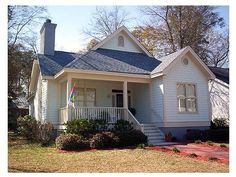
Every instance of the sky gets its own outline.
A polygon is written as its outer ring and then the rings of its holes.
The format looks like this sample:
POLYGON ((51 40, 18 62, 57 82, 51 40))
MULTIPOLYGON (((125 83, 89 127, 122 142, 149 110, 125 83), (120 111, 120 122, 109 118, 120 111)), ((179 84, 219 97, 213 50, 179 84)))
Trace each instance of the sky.
MULTIPOLYGON (((76 52, 85 48, 90 39, 90 38, 83 33, 83 29, 87 28, 91 20, 93 14, 96 10, 96 6, 47 6, 48 12, 49 12, 49 16, 53 23, 57 23, 56 33, 55 50, 59 50, 71 52, 76 52)), ((122 6, 128 13, 130 18, 133 19, 125 26, 129 29, 139 24, 139 20, 144 21, 148 18, 142 15, 141 15, 138 9, 138 6, 122 6)), ((228 6, 222 6, 217 8, 217 10, 220 14, 225 20, 226 24, 229 24, 228 6)), ((106 6, 106 8, 111 8, 111 6, 106 6)), ((40 26, 38 31, 40 30, 40 26)))

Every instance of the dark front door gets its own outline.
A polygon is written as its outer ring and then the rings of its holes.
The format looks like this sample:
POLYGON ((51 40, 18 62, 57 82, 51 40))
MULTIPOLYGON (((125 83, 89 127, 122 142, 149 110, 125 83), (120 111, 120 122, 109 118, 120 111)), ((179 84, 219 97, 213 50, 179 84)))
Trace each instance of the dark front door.
POLYGON ((116 94, 116 106, 119 107, 123 107, 123 94, 116 94))

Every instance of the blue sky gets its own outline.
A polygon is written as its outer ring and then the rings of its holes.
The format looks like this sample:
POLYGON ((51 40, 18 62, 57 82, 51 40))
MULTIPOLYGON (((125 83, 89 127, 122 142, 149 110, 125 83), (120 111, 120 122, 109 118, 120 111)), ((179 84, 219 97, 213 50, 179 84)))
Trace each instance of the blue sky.
MULTIPOLYGON (((57 23, 56 34, 56 47, 55 45, 56 50, 60 50, 77 52, 78 51, 85 47, 89 40, 87 36, 83 34, 83 29, 87 27, 90 22, 92 15, 96 10, 96 6, 47 6, 50 17, 53 23, 57 23)), ((123 6, 124 9, 126 9, 132 19, 126 26, 129 28, 135 27, 138 23, 137 19, 146 20, 139 12, 136 6, 123 6)), ((220 6, 217 10, 220 14, 225 20, 226 24, 229 24, 228 6, 220 6)), ((106 7, 110 8, 109 6, 106 7)))

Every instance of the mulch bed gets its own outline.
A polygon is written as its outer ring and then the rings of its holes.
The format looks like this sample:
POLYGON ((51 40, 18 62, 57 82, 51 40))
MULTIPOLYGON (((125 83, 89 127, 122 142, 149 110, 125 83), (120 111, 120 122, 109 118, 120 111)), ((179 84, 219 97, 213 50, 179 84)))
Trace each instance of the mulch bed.
MULTIPOLYGON (((153 146, 155 147, 146 147, 146 149, 159 151, 164 152, 169 154, 173 154, 186 157, 192 158, 194 159, 207 161, 216 162, 225 164, 229 164, 229 160, 225 159, 211 160, 209 160, 209 157, 205 156, 199 156, 199 155, 196 157, 190 157, 190 153, 183 152, 179 152, 177 153, 172 151, 172 149, 165 148, 157 146, 153 146)), ((213 146, 206 145, 202 144, 198 144, 199 146, 212 147, 212 150, 217 149, 215 148, 219 149, 219 148, 223 151, 224 151, 229 148, 224 148, 213 146)))

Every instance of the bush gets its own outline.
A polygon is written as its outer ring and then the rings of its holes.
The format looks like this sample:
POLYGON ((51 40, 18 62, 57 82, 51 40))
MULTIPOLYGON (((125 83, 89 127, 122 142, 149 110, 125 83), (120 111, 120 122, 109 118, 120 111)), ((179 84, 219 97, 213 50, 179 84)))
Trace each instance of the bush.
POLYGON ((114 125, 114 130, 117 131, 128 131, 133 130, 132 122, 131 124, 129 121, 125 120, 117 120, 115 124, 114 125))
POLYGON ((190 157, 193 158, 196 158, 198 155, 194 153, 192 153, 188 156, 190 157))
POLYGON ((224 144, 220 144, 220 147, 222 148, 226 148, 228 147, 224 144))
POLYGON ((129 108, 129 110, 133 115, 134 117, 136 115, 136 111, 135 108, 129 108))
POLYGON ((213 161, 220 160, 216 157, 209 157, 208 160, 213 161))
POLYGON ((56 138, 56 147, 61 150, 79 150, 88 149, 89 147, 89 142, 81 136, 74 134, 68 134, 64 135, 60 135, 60 136, 56 138))
POLYGON ((195 140, 194 143, 197 144, 202 144, 202 141, 200 140, 195 140))
POLYGON ((108 129, 108 124, 107 120, 103 119, 94 119, 96 120, 88 119, 74 119, 70 121, 67 121, 66 125, 65 123, 66 127, 66 133, 82 135, 83 136, 88 137, 98 132, 105 131, 109 130, 108 129))
POLYGON ((138 143, 137 148, 141 149, 145 149, 145 144, 139 144, 138 143))
POLYGON ((225 118, 216 118, 212 120, 211 123, 211 129, 217 129, 228 128, 229 126, 228 120, 229 122, 229 120, 225 118))
POLYGON ((18 126, 17 130, 19 134, 20 135, 30 140, 35 140, 36 138, 36 132, 35 134, 38 124, 38 123, 34 117, 27 115, 23 117, 20 116, 17 120, 17 128, 18 126))
POLYGON ((180 150, 175 147, 171 150, 176 153, 180 153, 180 150))
POLYGON ((147 136, 142 133, 141 131, 137 130, 132 130, 128 131, 123 131, 115 132, 115 133, 119 139, 119 147, 131 146, 135 146, 139 144, 147 144, 147 136))
POLYGON ((117 147, 118 145, 119 139, 114 133, 110 132, 101 132, 103 133, 98 133, 94 135, 90 141, 90 147, 93 148, 101 149, 102 148, 110 148, 117 147))
POLYGON ((210 140, 215 142, 220 141, 224 141, 228 142, 229 140, 229 129, 211 129, 207 130, 188 130, 186 135, 186 139, 188 140, 192 140, 193 141, 198 140, 205 141, 210 140))
POLYGON ((52 142, 50 141, 53 140, 53 132, 54 128, 52 124, 50 123, 42 123, 44 124, 38 123, 36 131, 36 138, 37 142, 39 142, 42 146, 46 146, 50 144, 48 143, 52 142))
POLYGON ((213 146, 215 144, 211 141, 209 140, 205 142, 210 146, 213 146))

